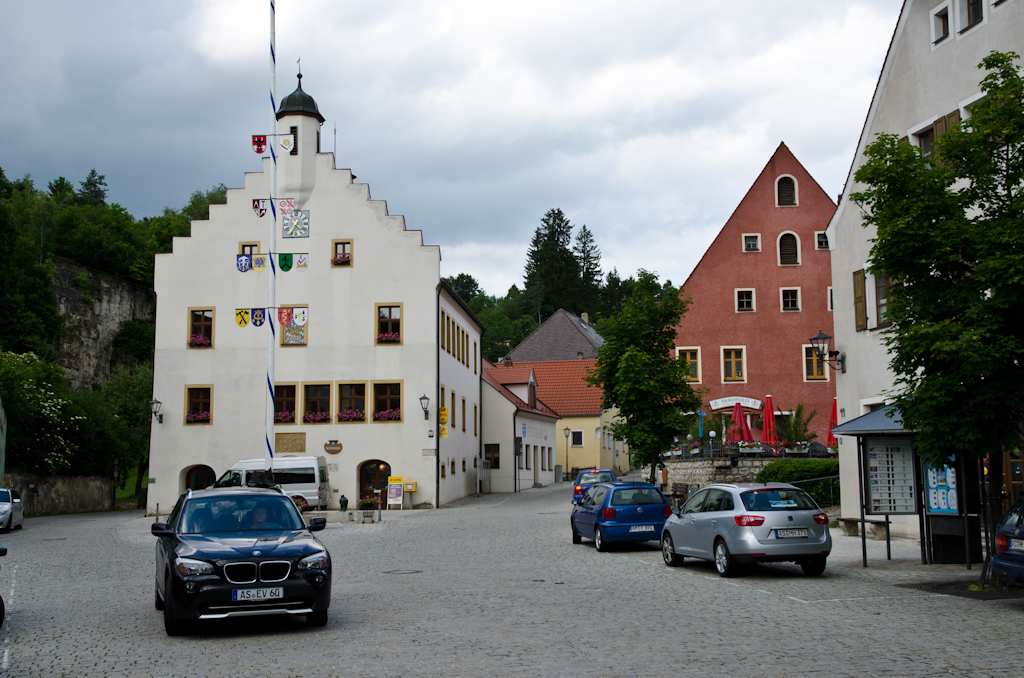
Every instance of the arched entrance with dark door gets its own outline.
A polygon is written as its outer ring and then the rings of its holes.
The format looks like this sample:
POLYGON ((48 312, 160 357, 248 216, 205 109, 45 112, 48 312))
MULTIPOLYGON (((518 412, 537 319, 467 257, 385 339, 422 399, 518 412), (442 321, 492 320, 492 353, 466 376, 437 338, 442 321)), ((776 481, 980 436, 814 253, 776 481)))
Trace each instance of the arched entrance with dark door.
MULTIPOLYGON (((382 502, 386 502, 388 478, 391 474, 391 466, 385 462, 380 460, 369 460, 360 465, 358 474, 359 486, 357 497, 361 499, 367 497, 378 497, 382 502), (375 490, 381 490, 378 495, 375 490)), ((381 507, 386 509, 386 504, 382 503, 381 507)))
POLYGON ((191 468, 187 471, 185 481, 185 490, 189 489, 196 490, 203 489, 211 485, 216 481, 216 477, 212 468, 204 465, 199 465, 191 468))

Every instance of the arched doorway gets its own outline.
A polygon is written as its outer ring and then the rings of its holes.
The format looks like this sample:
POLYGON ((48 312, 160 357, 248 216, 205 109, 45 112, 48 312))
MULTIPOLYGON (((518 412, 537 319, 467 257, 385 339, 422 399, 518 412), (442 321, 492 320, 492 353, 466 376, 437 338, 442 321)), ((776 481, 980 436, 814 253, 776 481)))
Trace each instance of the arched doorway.
POLYGON ((203 489, 211 485, 216 481, 216 477, 212 468, 204 465, 200 465, 190 468, 186 474, 185 489, 189 489, 196 490, 203 489))
MULTIPOLYGON (((388 476, 392 475, 390 465, 380 460, 369 460, 360 465, 358 477, 359 481, 359 488, 357 497, 361 499, 368 496, 373 497, 379 497, 382 502, 386 502, 388 476), (381 490, 378 495, 375 490, 381 490)), ((386 508, 386 505, 382 504, 382 508, 386 508)))

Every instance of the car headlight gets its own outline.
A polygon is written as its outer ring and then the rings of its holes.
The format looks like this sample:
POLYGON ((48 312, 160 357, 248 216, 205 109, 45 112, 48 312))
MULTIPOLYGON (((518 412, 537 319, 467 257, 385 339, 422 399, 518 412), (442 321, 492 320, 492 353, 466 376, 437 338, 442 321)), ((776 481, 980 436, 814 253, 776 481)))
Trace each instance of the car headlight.
POLYGON ((299 561, 297 568, 299 570, 319 570, 326 569, 329 561, 329 557, 326 551, 323 551, 307 557, 299 561))
POLYGON ((191 576, 213 574, 214 570, 213 565, 207 562, 180 557, 175 559, 175 567, 179 574, 183 576, 191 576))

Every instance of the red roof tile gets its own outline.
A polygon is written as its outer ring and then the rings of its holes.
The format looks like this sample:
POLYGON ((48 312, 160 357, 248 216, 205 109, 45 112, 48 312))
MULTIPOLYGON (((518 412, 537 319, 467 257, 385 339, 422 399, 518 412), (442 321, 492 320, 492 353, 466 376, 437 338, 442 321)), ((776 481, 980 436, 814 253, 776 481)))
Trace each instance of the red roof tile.
POLYGON ((500 383, 494 375, 501 368, 496 368, 490 369, 485 366, 482 376, 484 380, 515 405, 520 410, 554 418, 560 417, 553 409, 549 407, 538 397, 537 400, 537 407, 531 408, 528 404, 513 393, 500 383))
POLYGON ((491 372, 495 380, 502 385, 515 384, 528 384, 533 370, 529 367, 524 367, 518 363, 511 367, 507 367, 500 365, 493 367, 485 366, 485 372, 491 372))
POLYGON ((600 415, 603 390, 599 387, 589 385, 585 380, 586 375, 594 368, 597 360, 566 360, 562 361, 517 362, 512 370, 532 368, 537 382, 537 397, 562 416, 595 416, 600 415))

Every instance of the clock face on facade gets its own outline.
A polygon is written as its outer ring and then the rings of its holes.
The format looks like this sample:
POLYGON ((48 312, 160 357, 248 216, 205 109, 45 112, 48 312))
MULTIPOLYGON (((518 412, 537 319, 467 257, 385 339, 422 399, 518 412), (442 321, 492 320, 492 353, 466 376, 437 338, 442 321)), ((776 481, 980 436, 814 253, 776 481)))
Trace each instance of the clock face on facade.
POLYGON ((297 238, 309 236, 309 210, 303 211, 295 211, 291 214, 282 216, 283 225, 282 234, 282 238, 297 238))

